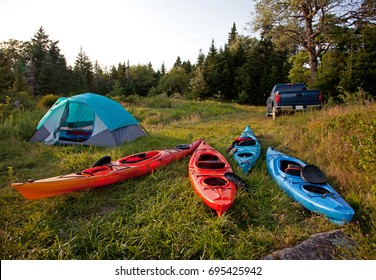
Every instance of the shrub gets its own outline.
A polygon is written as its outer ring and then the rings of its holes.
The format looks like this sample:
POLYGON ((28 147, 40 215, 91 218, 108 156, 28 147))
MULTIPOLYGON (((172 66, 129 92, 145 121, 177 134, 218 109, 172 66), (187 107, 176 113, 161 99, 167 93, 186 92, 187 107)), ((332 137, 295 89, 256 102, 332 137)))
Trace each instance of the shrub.
POLYGON ((35 105, 35 100, 33 95, 27 92, 21 91, 23 92, 16 92, 12 95, 11 99, 13 104, 15 108, 30 109, 32 109, 35 105))
POLYGON ((341 95, 340 93, 339 97, 340 99, 343 103, 348 105, 353 104, 360 104, 360 105, 369 103, 373 101, 373 99, 371 95, 363 90, 362 88, 358 88, 358 91, 356 92, 351 92, 347 91, 342 88, 340 88, 341 95))
POLYGON ((38 103, 38 107, 45 107, 49 108, 50 107, 58 100, 59 96, 54 94, 50 94, 43 96, 38 103))
POLYGON ((171 100, 166 94, 159 94, 161 95, 154 96, 147 98, 144 100, 145 104, 146 107, 153 108, 170 108, 172 107, 171 100))

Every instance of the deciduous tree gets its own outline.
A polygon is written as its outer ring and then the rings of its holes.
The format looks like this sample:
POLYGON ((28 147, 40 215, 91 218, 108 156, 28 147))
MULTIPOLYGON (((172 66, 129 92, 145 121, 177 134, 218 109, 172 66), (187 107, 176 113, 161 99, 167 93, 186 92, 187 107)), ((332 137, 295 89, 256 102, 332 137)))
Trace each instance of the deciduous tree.
POLYGON ((310 77, 310 82, 314 82, 320 58, 329 46, 328 41, 324 40, 323 36, 326 32, 328 28, 333 22, 346 21, 351 19, 351 14, 356 11, 362 0, 266 0, 252 0, 256 2, 256 15, 252 23, 255 31, 260 31, 263 37, 272 37, 276 42, 282 38, 285 44, 288 39, 306 50, 309 55, 310 77))

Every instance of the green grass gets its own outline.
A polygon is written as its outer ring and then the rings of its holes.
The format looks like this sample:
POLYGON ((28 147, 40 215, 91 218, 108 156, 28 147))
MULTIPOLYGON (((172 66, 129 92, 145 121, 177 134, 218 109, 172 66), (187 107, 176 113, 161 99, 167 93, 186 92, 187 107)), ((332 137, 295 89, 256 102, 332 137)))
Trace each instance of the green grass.
POLYGON ((341 227, 349 236, 358 242, 355 259, 376 259, 376 191, 374 173, 375 167, 375 119, 376 107, 374 103, 367 106, 333 107, 321 111, 280 117, 275 121, 265 118, 264 108, 214 102, 196 102, 171 99, 169 106, 156 106, 154 101, 140 105, 130 104, 128 108, 149 132, 151 136, 138 139, 134 142, 111 149, 97 147, 49 146, 27 142, 43 113, 35 111, 14 113, 0 123, 0 251, 0 259, 259 259, 273 251, 297 244, 312 234, 338 228, 323 217, 307 211, 281 191, 269 176, 265 161, 266 148, 270 145, 310 163, 320 166, 328 176, 332 186, 346 198, 357 212, 351 223, 341 227), (95 189, 80 191, 51 198, 33 201, 26 200, 9 186, 12 182, 44 178, 76 171, 87 167, 103 155, 111 155, 113 159, 136 152, 170 147, 202 138, 227 157, 235 172, 241 174, 235 163, 226 153, 226 149, 242 131, 249 124, 262 143, 262 155, 250 174, 243 177, 253 189, 251 193, 239 191, 234 205, 220 218, 205 205, 193 191, 188 178, 188 158, 173 163, 146 176, 125 181, 118 184, 95 189))

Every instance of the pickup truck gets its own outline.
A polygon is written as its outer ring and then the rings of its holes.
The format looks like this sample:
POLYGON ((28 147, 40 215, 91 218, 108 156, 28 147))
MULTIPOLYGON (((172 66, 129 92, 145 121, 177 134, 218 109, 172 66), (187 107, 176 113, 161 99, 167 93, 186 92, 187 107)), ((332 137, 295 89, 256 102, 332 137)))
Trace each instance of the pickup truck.
POLYGON ((284 84, 276 84, 273 88, 269 97, 266 102, 266 116, 272 116, 274 120, 278 116, 283 112, 288 111, 301 111, 313 108, 322 109, 323 96, 321 91, 317 90, 307 90, 305 83, 286 83, 284 84))

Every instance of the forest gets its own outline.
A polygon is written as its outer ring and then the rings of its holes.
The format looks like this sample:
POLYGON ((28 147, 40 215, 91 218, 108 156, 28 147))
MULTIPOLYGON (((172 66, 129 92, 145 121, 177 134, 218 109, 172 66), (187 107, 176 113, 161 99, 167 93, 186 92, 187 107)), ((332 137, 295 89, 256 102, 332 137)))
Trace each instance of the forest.
POLYGON ((376 95, 375 81, 376 73, 376 3, 372 0, 310 0, 260 1, 254 0, 256 12, 248 26, 249 30, 260 36, 254 37, 239 34, 235 23, 229 27, 228 40, 218 47, 213 39, 206 52, 199 50, 196 62, 184 61, 178 56, 173 66, 167 71, 164 63, 156 69, 154 65, 130 65, 126 61, 106 68, 89 58, 82 48, 77 55, 74 65, 67 65, 64 55, 59 48, 59 41, 52 41, 42 25, 30 40, 25 42, 13 38, 0 43, 0 108, 18 103, 27 108, 32 106, 32 100, 51 95, 58 96, 67 96, 84 92, 93 92, 105 95, 122 97, 166 95, 189 99, 211 99, 244 104, 263 105, 274 83, 291 82, 304 82, 311 88, 316 88, 322 90, 326 102, 338 103, 349 97, 362 95, 363 98, 373 99, 376 95))

